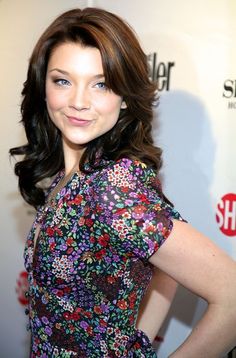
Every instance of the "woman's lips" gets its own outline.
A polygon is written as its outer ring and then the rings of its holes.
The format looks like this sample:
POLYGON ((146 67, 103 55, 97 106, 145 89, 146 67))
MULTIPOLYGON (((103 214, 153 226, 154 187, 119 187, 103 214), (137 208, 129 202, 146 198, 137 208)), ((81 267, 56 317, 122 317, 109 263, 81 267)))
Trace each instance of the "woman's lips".
POLYGON ((91 124, 92 120, 85 119, 71 116, 66 116, 69 122, 74 125, 79 126, 87 126, 91 124))

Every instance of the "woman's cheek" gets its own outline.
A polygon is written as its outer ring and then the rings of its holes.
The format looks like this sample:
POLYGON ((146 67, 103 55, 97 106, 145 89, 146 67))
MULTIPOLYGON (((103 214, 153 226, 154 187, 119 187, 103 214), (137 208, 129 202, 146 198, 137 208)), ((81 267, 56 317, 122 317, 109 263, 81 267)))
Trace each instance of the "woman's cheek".
POLYGON ((114 95, 110 96, 101 96, 98 98, 93 98, 92 103, 94 108, 103 113, 111 113, 118 112, 120 111, 120 107, 122 102, 121 98, 117 97, 114 97, 114 95))
POLYGON ((56 110, 66 105, 67 101, 65 94, 59 93, 52 91, 51 92, 49 91, 47 96, 46 97, 48 108, 50 108, 52 110, 56 110))

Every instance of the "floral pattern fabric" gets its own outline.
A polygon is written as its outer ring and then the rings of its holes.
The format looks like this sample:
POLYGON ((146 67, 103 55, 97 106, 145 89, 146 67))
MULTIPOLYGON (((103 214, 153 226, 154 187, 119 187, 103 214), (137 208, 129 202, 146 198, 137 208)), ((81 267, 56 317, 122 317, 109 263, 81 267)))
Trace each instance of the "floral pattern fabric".
MULTIPOLYGON (((155 171, 140 162, 127 159, 122 159, 116 162, 107 161, 103 168, 85 174, 76 172, 56 196, 56 207, 43 207, 39 209, 27 240, 25 251, 25 263, 29 278, 29 314, 32 337, 31 342, 31 357, 70 357, 93 358, 137 357, 150 358, 156 355, 147 336, 135 326, 139 305, 152 276, 153 268, 148 259, 162 245, 172 229, 172 218, 182 220, 178 212, 164 200, 155 171)), ((49 191, 53 189, 64 175, 63 170, 56 177, 49 191)))

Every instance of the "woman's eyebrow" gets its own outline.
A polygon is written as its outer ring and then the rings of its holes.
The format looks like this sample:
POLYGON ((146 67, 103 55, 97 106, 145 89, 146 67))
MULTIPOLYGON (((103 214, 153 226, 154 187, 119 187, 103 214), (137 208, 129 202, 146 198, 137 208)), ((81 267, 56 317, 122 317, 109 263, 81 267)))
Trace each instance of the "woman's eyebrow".
POLYGON ((48 71, 51 72, 56 71, 66 75, 69 75, 69 72, 66 71, 58 68, 54 68, 48 71))
MULTIPOLYGON (((66 75, 70 75, 71 74, 67 71, 57 68, 52 68, 54 69, 49 70, 49 74, 50 73, 54 71, 56 71, 62 74, 66 75)), ((101 74, 91 75, 91 78, 98 79, 104 78, 104 74, 102 72, 101 74)))

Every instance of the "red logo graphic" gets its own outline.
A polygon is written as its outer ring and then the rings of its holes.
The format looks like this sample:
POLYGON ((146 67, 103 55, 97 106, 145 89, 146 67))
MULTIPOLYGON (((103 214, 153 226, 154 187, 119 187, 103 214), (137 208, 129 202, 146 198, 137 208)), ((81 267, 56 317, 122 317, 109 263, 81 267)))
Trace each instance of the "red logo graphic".
POLYGON ((18 300, 22 305, 27 305, 28 303, 28 298, 26 297, 26 293, 28 290, 28 275, 26 271, 22 271, 19 275, 18 279, 17 280, 16 292, 18 300))
POLYGON ((222 233, 228 236, 236 236, 236 194, 232 193, 231 193, 224 195, 217 206, 216 220, 222 233))
POLYGON ((159 342, 163 342, 164 340, 165 339, 161 336, 157 335, 154 340, 154 341, 159 342))

